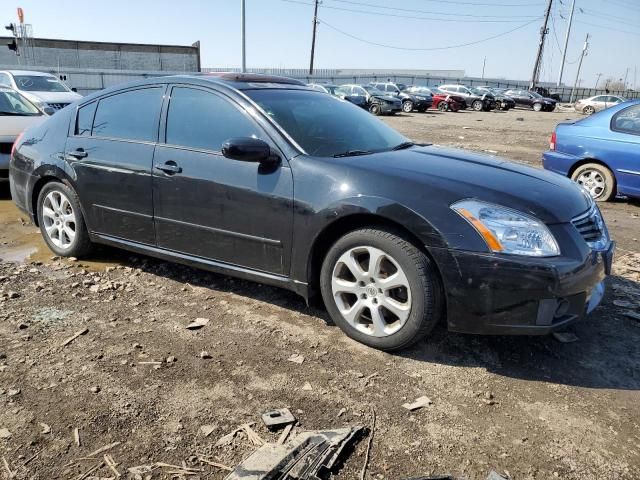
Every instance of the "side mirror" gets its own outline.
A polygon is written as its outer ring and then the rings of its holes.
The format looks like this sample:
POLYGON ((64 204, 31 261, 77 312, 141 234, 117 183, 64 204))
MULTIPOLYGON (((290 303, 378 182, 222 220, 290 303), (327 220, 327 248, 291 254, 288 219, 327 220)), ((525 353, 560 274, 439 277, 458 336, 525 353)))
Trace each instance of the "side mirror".
POLYGON ((262 164, 275 165, 281 161, 277 155, 272 155, 270 146, 262 140, 250 137, 239 137, 229 139, 222 144, 222 153, 226 158, 248 162, 257 162, 262 164))
POLYGON ((45 114, 50 116, 54 114, 56 110, 52 107, 51 106, 47 106, 43 108, 43 111, 45 114))

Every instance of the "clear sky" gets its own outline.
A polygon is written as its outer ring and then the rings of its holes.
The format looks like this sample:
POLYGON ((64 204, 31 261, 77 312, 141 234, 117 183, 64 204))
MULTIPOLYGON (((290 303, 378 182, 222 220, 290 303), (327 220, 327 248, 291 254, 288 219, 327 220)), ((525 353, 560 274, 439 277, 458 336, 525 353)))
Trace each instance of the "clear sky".
MULTIPOLYGON (((321 0, 315 63, 317 68, 347 68, 463 69, 469 75, 480 76, 485 55, 487 77, 525 79, 530 77, 547 0, 321 0), (518 28, 511 33, 475 45, 443 50, 405 50, 410 49, 426 49, 471 43, 518 28), (367 41, 401 48, 389 48, 369 44, 345 34, 367 41)), ((236 67, 240 65, 240 0, 111 0, 98 2, 89 0, 0 0, 0 17, 5 24, 16 20, 16 7, 21 6, 25 12, 25 21, 32 24, 37 37, 145 43, 190 44, 200 39, 202 46, 202 65, 212 67, 236 67)), ((586 33, 591 33, 589 54, 584 61, 581 77, 583 86, 594 86, 598 72, 604 77, 623 78, 628 67, 628 84, 633 87, 635 67, 640 67, 640 0, 576 0, 576 14, 568 50, 564 82, 573 83, 579 56, 586 33)), ((247 0, 247 67, 308 68, 314 0, 247 0)), ((553 0, 553 14, 546 46, 541 80, 556 82, 571 0, 553 0)), ((640 88, 640 71, 635 84, 640 88)))

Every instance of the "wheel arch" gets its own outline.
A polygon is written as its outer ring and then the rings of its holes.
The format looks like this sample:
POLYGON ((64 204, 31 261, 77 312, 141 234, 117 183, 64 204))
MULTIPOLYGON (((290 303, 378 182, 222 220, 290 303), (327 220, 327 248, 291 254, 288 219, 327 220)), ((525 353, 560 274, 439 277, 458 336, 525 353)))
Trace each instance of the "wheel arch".
MULTIPOLYGON (((42 170, 37 172, 37 178, 31 188, 31 193, 29 197, 29 211, 36 226, 39 226, 39 223, 37 211, 37 202, 41 191, 48 183, 55 182, 59 182, 64 184, 75 192, 77 193, 72 181, 64 171, 54 166, 47 166, 42 170)), ((83 207, 81 203, 82 214, 86 222, 86 216, 83 207)))
POLYGON ((384 228, 397 232, 429 257, 439 278, 441 289, 443 284, 443 278, 438 265, 425 244, 417 234, 402 224, 387 217, 372 213, 352 213, 341 217, 326 225, 315 238, 309 252, 307 269, 308 295, 311 300, 319 297, 319 282, 322 263, 329 250, 337 240, 349 232, 363 228, 384 228))
POLYGON ((604 167, 610 171, 613 179, 614 184, 613 186, 615 194, 617 193, 618 180, 616 176, 615 169, 611 168, 606 162, 596 158, 590 157, 581 159, 574 163, 569 170, 567 176, 571 178, 577 169, 584 165, 592 163, 600 165, 604 167))

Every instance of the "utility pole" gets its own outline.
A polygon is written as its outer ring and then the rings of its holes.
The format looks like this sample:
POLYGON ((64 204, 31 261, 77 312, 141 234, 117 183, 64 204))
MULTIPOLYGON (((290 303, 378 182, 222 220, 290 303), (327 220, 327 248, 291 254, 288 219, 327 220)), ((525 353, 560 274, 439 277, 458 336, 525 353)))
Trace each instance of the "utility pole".
POLYGON ((597 76, 597 78, 595 86, 596 90, 598 88, 599 82, 600 79, 603 74, 602 73, 598 73, 597 76))
POLYGON ((625 72, 624 81, 624 90, 626 90, 627 86, 627 80, 629 71, 629 67, 628 66, 625 72))
POLYGON ((319 0, 315 0, 313 24, 312 42, 311 49, 310 62, 309 75, 313 75, 314 63, 315 47, 316 37, 316 33, 318 21, 317 19, 319 0))
POLYGON ((573 97, 575 89, 576 90, 579 78, 582 63, 584 58, 587 54, 589 34, 587 33, 581 54, 576 74, 574 85, 571 92, 569 104, 573 102, 573 97))
POLYGON ((540 31, 540 38, 536 60, 534 66, 532 77, 530 84, 530 90, 534 89, 538 81, 542 64, 542 56, 545 42, 545 38, 549 31, 548 26, 547 28, 553 0, 548 0, 548 4, 546 10, 544 22, 543 26, 540 31))
POLYGON ((485 73, 486 59, 486 55, 484 58, 482 72, 482 80, 484 80, 485 73))
POLYGON ((246 21, 246 17, 245 0, 241 0, 241 48, 242 52, 241 53, 242 58, 241 63, 241 69, 242 73, 246 73, 246 24, 245 26, 246 21))
POLYGON ((557 85, 560 88, 562 79, 566 56, 572 23, 574 12, 576 0, 572 0, 572 2, 570 14, 566 33, 565 38, 560 67, 557 85))

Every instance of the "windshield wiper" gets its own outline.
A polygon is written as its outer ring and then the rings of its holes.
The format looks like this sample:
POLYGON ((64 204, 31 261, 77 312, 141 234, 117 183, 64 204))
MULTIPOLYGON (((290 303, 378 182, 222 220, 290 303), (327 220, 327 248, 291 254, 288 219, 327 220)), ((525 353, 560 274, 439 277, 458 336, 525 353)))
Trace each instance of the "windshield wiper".
POLYGON ((32 116, 37 115, 37 114, 22 112, 16 112, 4 111, 0 111, 0 115, 15 116, 32 116))
POLYGON ((393 151, 405 149, 417 145, 413 142, 407 141, 408 142, 404 142, 397 145, 391 149, 393 151))
POLYGON ((347 157, 352 156, 367 155, 373 153, 372 151, 363 150, 359 150, 355 149, 356 150, 351 150, 333 155, 334 158, 347 157))

